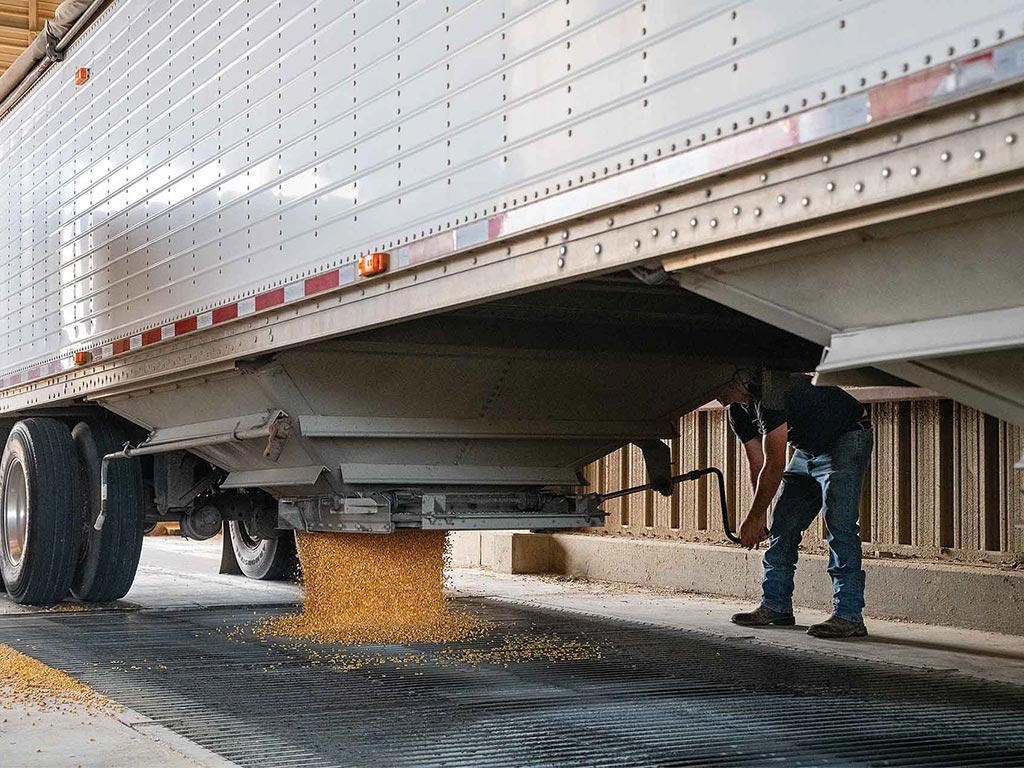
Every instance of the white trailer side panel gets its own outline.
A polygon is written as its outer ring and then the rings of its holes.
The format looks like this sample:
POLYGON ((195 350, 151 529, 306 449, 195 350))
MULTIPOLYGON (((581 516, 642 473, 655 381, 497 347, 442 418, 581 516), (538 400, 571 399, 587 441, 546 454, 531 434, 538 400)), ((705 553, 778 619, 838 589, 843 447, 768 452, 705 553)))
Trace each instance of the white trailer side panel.
MULTIPOLYGON (((397 3, 278 0, 119 0, 0 124, 0 385, 7 387, 70 369, 75 351, 89 350, 96 359, 246 315, 355 280, 355 262, 366 252, 401 248, 405 262, 430 254, 439 233, 451 232, 449 250, 493 238, 495 216, 521 214, 521 225, 580 214, 597 199, 606 205, 637 194, 615 176, 746 130, 791 123, 778 120, 841 99, 857 114, 841 127, 866 125, 851 95, 1022 34, 1024 9, 1014 0, 982 0, 972 3, 901 0, 676 2, 672 0, 401 0, 397 3), (80 66, 91 70, 86 84, 76 88, 73 75, 80 66), (595 193, 571 196, 582 185, 595 193)), ((691 170, 694 177, 732 164, 727 152, 691 170)))

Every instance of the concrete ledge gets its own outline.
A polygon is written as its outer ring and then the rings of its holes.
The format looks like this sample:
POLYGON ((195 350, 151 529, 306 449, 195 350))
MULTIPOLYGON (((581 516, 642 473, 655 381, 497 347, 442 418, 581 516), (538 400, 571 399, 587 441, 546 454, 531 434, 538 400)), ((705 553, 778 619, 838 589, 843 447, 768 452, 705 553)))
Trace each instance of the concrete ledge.
MULTIPOLYGON (((453 534, 453 564, 488 568, 501 573, 553 573, 594 580, 628 583, 651 587, 756 600, 760 598, 761 554, 731 547, 669 541, 568 534, 534 534, 514 532, 489 532, 453 534)), ((867 578, 866 612, 869 616, 1024 635, 1024 572, 933 562, 918 562, 884 559, 865 559, 867 578)), ((826 571, 827 559, 821 555, 801 554, 794 599, 798 606, 827 610, 831 607, 832 587, 826 571)))
POLYGON ((458 567, 483 567, 499 573, 518 574, 538 574, 552 572, 554 539, 548 535, 514 531, 486 532, 461 531, 450 534, 449 539, 452 545, 452 564, 458 567))

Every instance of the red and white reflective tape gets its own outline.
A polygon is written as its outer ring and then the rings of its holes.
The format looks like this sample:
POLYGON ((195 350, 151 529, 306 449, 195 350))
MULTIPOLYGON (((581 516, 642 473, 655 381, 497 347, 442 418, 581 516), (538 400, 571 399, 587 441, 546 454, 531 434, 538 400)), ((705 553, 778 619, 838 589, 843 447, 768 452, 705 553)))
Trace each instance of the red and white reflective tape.
MULTIPOLYGON (((348 264, 343 266, 200 313, 186 317, 175 322, 122 338, 88 350, 90 362, 107 360, 160 342, 179 337, 283 305, 303 300, 355 282, 356 278, 356 264, 348 264)), ((58 375, 76 367, 74 353, 51 362, 44 368, 34 368, 26 372, 17 372, 0 378, 0 389, 11 388, 50 376, 58 375)))
MULTIPOLYGON (((944 63, 820 106, 617 174, 615 185, 586 184, 398 247, 390 253, 392 268, 409 267, 447 257, 453 253, 533 230, 589 211, 598 210, 634 196, 672 188, 707 175, 750 163, 773 153, 806 145, 886 120, 901 117, 1024 77, 1024 40, 1016 39, 960 59, 944 63)), ((104 360, 154 344, 294 302, 354 283, 357 279, 355 262, 164 325, 86 350, 91 361, 104 360)), ((15 372, 0 378, 0 391, 76 368, 74 350, 45 366, 15 372)))

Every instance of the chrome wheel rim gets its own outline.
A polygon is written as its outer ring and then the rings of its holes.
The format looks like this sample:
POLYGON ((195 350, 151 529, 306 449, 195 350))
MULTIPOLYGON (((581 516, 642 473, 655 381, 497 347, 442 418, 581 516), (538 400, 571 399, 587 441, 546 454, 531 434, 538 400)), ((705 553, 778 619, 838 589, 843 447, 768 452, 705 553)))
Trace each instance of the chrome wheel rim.
POLYGON ((2 545, 5 557, 12 566, 19 566, 24 557, 27 541, 29 514, 26 476, 21 462, 16 459, 10 463, 3 485, 2 545))

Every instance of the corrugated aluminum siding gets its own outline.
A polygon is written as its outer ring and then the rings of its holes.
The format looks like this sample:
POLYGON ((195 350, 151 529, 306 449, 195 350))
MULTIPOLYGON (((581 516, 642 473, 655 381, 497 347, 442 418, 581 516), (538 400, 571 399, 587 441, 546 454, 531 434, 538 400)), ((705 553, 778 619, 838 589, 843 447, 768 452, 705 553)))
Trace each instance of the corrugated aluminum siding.
MULTIPOLYGON (((850 105, 863 127, 871 87, 1021 36, 1024 9, 1014 0, 933 3, 928 0, 770 0, 677 2, 673 0, 356 0, 118 0, 0 125, 0 373, 34 378, 71 367, 70 353, 170 327, 178 321, 351 264, 365 251, 396 248, 507 209, 510 216, 550 195, 546 221, 580 213, 558 203, 573 184, 617 190, 614 175, 732 134, 771 125, 780 134, 826 135, 828 125, 801 125, 800 114, 826 123, 837 115, 811 115, 809 108, 860 94, 850 105), (83 65, 92 72, 85 86, 75 87, 72 72, 83 65)), ((694 173, 713 173, 734 161, 728 150, 694 173)))

